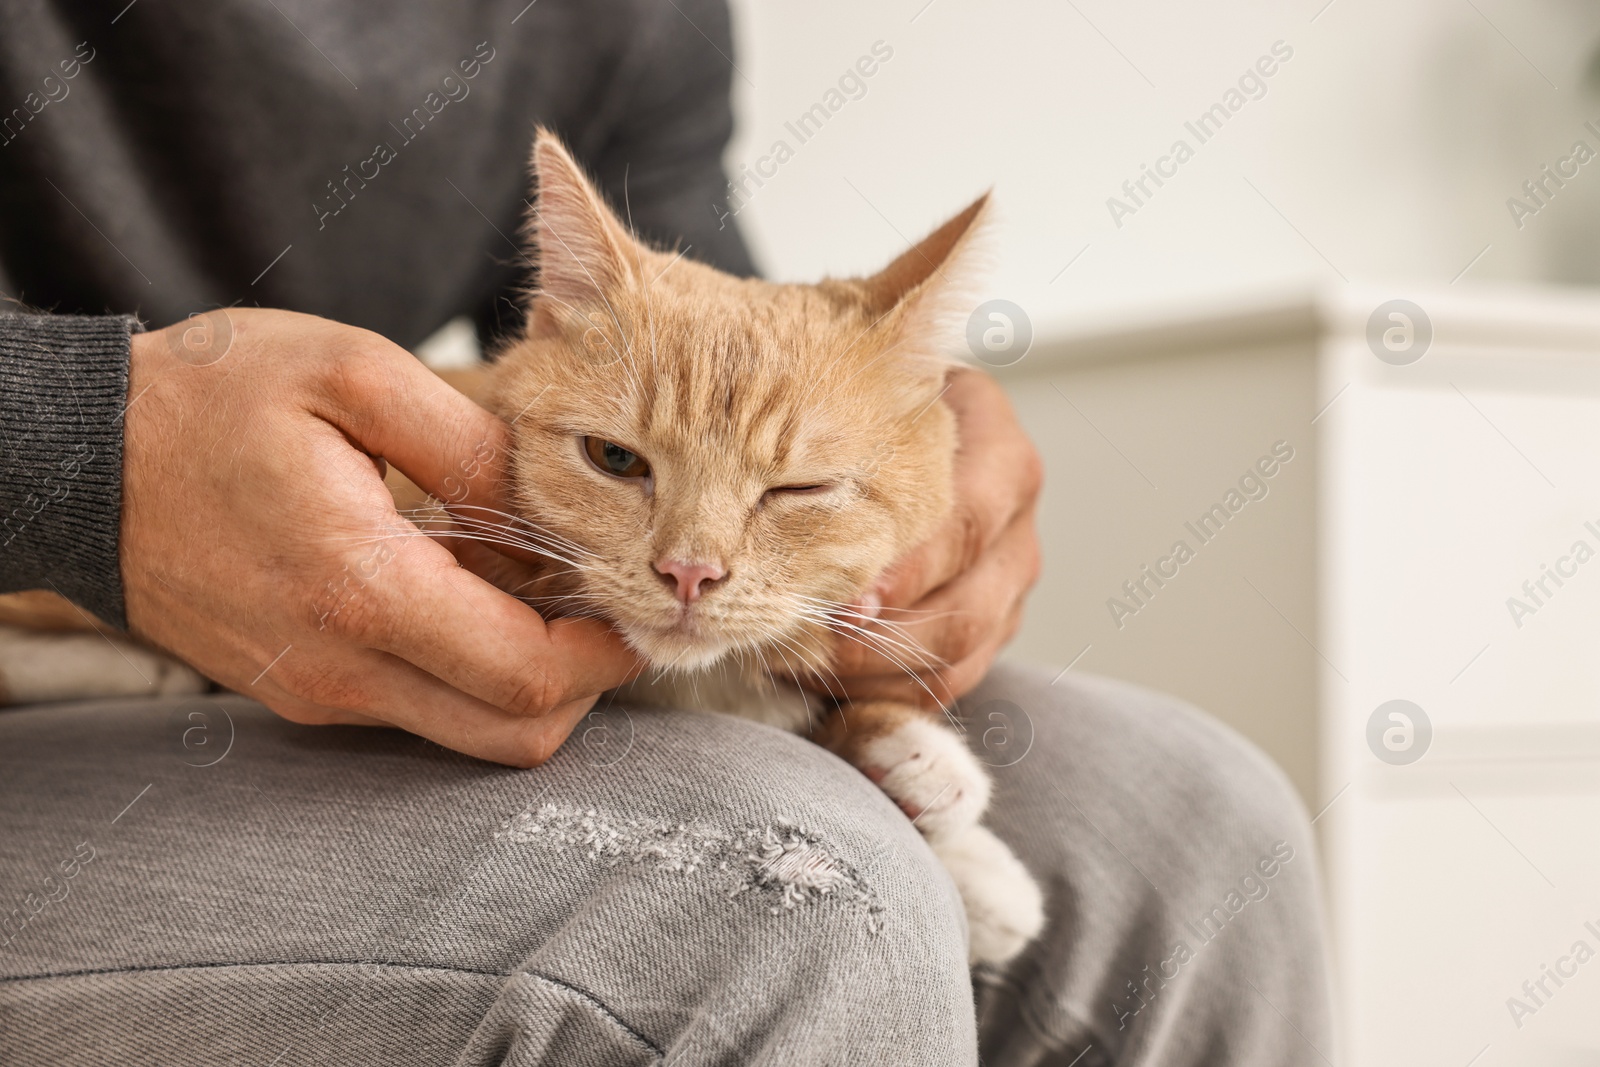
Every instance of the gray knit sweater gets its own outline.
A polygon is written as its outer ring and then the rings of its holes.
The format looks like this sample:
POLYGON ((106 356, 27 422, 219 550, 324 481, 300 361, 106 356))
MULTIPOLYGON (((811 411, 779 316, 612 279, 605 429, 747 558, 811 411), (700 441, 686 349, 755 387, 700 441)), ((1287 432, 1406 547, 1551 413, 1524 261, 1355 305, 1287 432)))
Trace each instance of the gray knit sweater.
POLYGON ((119 540, 129 335, 222 305, 292 308, 372 329, 409 348, 455 315, 470 315, 486 338, 516 325, 512 292, 525 282, 515 244, 527 193, 526 160, 536 122, 559 131, 642 233, 740 274, 752 267, 729 217, 720 156, 730 134, 730 32, 724 0, 481 0, 443 4, 408 0, 209 0, 201 5, 159 0, 93 5, 56 0, 0 0, 0 296, 31 313, 0 313, 0 591, 52 587, 113 624, 125 625, 119 540))

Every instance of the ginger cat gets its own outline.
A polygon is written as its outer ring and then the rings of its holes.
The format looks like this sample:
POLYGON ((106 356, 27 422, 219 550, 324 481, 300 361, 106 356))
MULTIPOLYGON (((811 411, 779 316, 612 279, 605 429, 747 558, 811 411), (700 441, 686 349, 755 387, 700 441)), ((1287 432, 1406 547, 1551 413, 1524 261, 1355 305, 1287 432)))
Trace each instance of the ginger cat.
POLYGON ((501 350, 487 386, 487 404, 515 427, 515 508, 546 561, 538 579, 506 586, 547 614, 593 614, 608 619, 655 668, 629 689, 629 699, 747 716, 810 736, 866 773, 910 816, 951 872, 967 906, 973 960, 999 964, 1018 953, 1043 924, 1040 890, 1007 847, 978 824, 991 792, 987 774, 942 715, 891 702, 839 703, 804 695, 788 676, 826 677, 830 653, 840 640, 864 640, 911 669, 927 665, 919 650, 855 606, 892 561, 931 536, 950 508, 956 422, 940 398, 964 321, 960 288, 988 202, 984 196, 871 278, 798 285, 740 279, 638 242, 612 212, 554 136, 540 130, 533 152, 538 185, 528 226, 539 269, 523 337, 501 350))
MULTIPOLYGON (((1007 847, 979 823, 991 793, 987 774, 942 714, 892 702, 839 703, 804 692, 790 678, 826 679, 831 652, 841 640, 865 641, 912 670, 929 663, 891 622, 860 611, 860 600, 890 563, 930 536, 949 510, 956 423, 941 399, 951 350, 962 336, 961 291, 988 201, 982 197, 873 277, 796 286, 741 279, 641 243, 628 232, 555 137, 540 130, 533 152, 538 184, 528 230, 539 270, 523 336, 502 350, 489 376, 446 376, 514 425, 517 516, 451 517, 430 500, 408 512, 425 531, 502 543, 514 538, 545 559, 531 579, 527 568, 508 564, 498 582, 546 614, 592 614, 609 620, 655 668, 620 695, 632 701, 740 715, 807 735, 862 770, 912 819, 952 876, 967 909, 972 961, 1000 965, 1020 952, 1044 924, 1041 891, 1007 847)), ((0 596, 0 702, 202 692, 208 683, 191 669, 109 630, 51 593, 0 596)), ((392 470, 388 481, 403 509, 422 494, 392 470)))

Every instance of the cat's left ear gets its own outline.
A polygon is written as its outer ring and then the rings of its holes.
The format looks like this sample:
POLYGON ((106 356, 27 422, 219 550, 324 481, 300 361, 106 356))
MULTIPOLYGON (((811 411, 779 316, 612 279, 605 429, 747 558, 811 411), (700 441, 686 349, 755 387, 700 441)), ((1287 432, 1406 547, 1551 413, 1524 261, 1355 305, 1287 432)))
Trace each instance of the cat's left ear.
POLYGON ((878 273, 860 282, 869 313, 891 332, 895 345, 914 364, 941 375, 952 361, 951 354, 958 351, 980 271, 984 241, 990 214, 990 193, 985 193, 878 273))

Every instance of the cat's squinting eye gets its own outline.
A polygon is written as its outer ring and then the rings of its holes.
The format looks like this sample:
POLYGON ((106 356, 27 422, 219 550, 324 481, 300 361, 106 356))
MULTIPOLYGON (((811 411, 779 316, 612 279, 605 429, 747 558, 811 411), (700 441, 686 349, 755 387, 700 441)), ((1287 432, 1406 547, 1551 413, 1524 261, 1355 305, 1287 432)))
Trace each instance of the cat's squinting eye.
POLYGON ((802 496, 819 495, 832 489, 833 485, 822 483, 817 484, 778 486, 767 490, 767 494, 776 494, 792 496, 802 496))
POLYGON ((649 465, 637 454, 613 442, 587 435, 583 440, 583 446, 586 456, 601 472, 620 478, 647 478, 650 473, 649 465))

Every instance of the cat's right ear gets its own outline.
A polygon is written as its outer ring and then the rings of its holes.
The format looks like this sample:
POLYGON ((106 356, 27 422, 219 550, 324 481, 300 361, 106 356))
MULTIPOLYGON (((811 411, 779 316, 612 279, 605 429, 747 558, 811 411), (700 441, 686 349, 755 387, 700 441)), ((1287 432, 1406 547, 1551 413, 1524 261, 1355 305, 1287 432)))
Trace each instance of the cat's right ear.
POLYGON ((867 312, 895 338, 905 364, 929 378, 942 380, 963 335, 966 310, 970 306, 983 255, 984 235, 988 225, 990 193, 985 193, 878 273, 859 282, 867 312))
POLYGON ((631 237, 557 136, 542 127, 537 130, 533 151, 534 191, 526 233, 539 269, 529 315, 537 317, 542 301, 572 310, 606 306, 609 294, 627 282, 634 259, 631 237))

